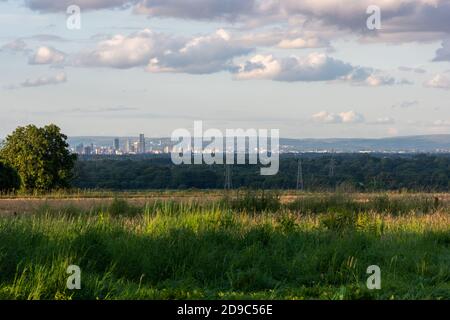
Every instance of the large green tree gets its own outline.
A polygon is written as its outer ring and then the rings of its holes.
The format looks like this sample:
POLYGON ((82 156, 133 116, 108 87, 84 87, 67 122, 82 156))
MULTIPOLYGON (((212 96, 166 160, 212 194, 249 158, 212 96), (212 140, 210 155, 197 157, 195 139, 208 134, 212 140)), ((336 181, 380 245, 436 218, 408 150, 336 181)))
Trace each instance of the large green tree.
POLYGON ((60 128, 53 124, 41 128, 31 125, 24 127, 18 127, 13 133, 6 137, 3 147, 0 150, 0 156, 7 164, 16 169, 19 174, 21 182, 21 188, 26 191, 47 191, 58 188, 65 188, 69 186, 72 175, 76 155, 69 153, 67 141, 67 136, 61 133, 60 128))

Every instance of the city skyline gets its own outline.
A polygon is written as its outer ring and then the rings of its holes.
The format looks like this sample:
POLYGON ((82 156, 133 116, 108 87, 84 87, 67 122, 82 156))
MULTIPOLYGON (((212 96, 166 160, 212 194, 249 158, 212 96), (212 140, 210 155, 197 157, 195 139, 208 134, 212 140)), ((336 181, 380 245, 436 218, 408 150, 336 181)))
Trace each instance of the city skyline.
MULTIPOLYGON (((320 153, 324 152, 329 153, 420 153, 450 153, 450 135, 429 135, 425 136, 395 137, 375 139, 362 139, 342 138, 320 139, 291 139, 281 138, 279 152, 282 153, 320 153)), ((168 137, 145 137, 145 145, 149 147, 140 148, 141 135, 133 137, 69 137, 69 147, 72 152, 82 155, 124 155, 143 154, 147 153, 154 154, 169 154, 173 152, 183 152, 175 147, 179 141, 173 141, 168 137)), ((203 153, 217 153, 218 149, 212 149, 208 147, 209 143, 203 143, 203 153)), ((191 140, 191 145, 187 150, 192 150, 195 152, 194 140, 191 140)), ((249 141, 246 138, 246 149, 249 145, 249 141)), ((230 149, 223 149, 227 152, 235 152, 230 149)), ((261 148, 258 152, 265 151, 261 148)))

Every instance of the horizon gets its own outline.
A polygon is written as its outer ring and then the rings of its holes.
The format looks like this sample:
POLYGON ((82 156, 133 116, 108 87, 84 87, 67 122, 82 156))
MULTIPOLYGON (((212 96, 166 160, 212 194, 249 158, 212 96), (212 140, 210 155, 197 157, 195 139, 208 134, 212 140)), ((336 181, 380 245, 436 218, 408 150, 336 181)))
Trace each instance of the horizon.
MULTIPOLYGON (((450 136, 450 134, 427 134, 425 135, 416 135, 394 136, 396 137, 389 136, 370 138, 342 137, 343 138, 332 137, 318 138, 310 137, 300 138, 286 137, 280 136, 280 139, 295 140, 328 140, 335 139, 344 140, 348 139, 355 140, 370 140, 393 139, 407 138, 418 137, 422 137, 445 136, 450 136)), ((139 138, 139 134, 135 135, 118 136, 110 135, 84 135, 68 136, 68 138, 139 138)), ((171 139, 167 136, 145 136, 146 139, 171 139)))
MULTIPOLYGON (((444 133, 442 134, 430 134, 408 135, 391 136, 373 137, 325 137, 321 138, 311 137, 299 137, 301 138, 292 137, 280 136, 280 140, 375 140, 396 139, 409 138, 432 137, 450 137, 450 133, 444 133)), ((126 135, 122 136, 118 135, 72 135, 67 135, 67 139, 79 139, 86 138, 93 139, 91 138, 110 139, 114 139, 116 138, 121 139, 132 138, 139 139, 139 133, 135 135, 126 135)), ((148 136, 144 134, 145 139, 171 139, 170 136, 148 136)), ((4 137, 0 137, 0 141, 5 140, 6 136, 2 136, 4 137)))

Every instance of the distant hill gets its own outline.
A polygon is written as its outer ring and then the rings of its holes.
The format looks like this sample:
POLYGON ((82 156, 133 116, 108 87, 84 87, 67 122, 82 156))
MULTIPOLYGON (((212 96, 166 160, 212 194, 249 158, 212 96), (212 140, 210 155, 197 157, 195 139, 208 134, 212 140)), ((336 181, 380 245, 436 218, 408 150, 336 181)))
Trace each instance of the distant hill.
POLYGON ((296 149, 306 151, 329 151, 334 150, 337 152, 398 152, 450 152, 450 135, 429 135, 413 136, 397 137, 374 139, 351 139, 353 138, 344 139, 281 139, 279 144, 290 146, 296 149))
MULTIPOLYGON (((411 136, 370 139, 339 138, 319 139, 290 139, 284 138, 280 139, 281 150, 284 152, 328 152, 332 151, 341 152, 409 152, 413 153, 422 152, 450 152, 450 134, 443 134, 441 135, 429 135, 411 136)), ((120 145, 124 145, 126 140, 137 141, 137 137, 100 137, 88 136, 86 137, 68 137, 69 144, 73 147, 81 143, 87 145, 92 143, 97 146, 112 146, 115 138, 119 138, 120 145)), ((146 138, 148 145, 170 145, 171 143, 169 138, 146 138)))

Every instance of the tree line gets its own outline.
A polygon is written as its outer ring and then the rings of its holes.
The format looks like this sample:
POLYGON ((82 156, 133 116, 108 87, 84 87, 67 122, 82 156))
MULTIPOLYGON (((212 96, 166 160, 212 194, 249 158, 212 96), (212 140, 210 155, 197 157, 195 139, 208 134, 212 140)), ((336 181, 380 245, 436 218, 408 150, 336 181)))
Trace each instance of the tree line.
MULTIPOLYGON (((313 191, 337 190, 348 191, 366 191, 397 190, 401 189, 419 191, 449 191, 450 155, 425 154, 413 155, 402 155, 336 154, 337 155, 309 154, 296 155, 286 154, 280 156, 280 169, 278 174, 273 176, 260 176, 259 165, 232 165, 231 170, 232 187, 237 188, 296 189, 301 178, 303 189, 313 191), (301 158, 301 167, 298 166, 301 158)), ((75 163, 73 186, 78 188, 123 190, 164 189, 217 189, 224 188, 225 178, 225 167, 221 165, 173 165, 169 156, 153 156, 120 158, 115 156, 107 160, 103 157, 84 157, 75 163)))
MULTIPOLYGON (((85 189, 135 190, 156 189, 219 189, 225 186, 225 165, 174 165, 169 155, 117 156, 110 157, 98 156, 79 157, 69 152, 67 138, 56 125, 52 124, 41 128, 31 125, 24 127, 19 127, 7 137, 0 147, 0 192, 46 192, 56 189, 78 188, 85 189)), ((450 154, 412 154, 408 155, 364 154, 281 154, 280 159, 280 169, 278 174, 273 176, 260 176, 260 165, 231 165, 231 183, 233 188, 268 189, 292 189, 299 188, 312 191, 336 190, 351 191, 409 190, 416 191, 449 191, 450 154)))

